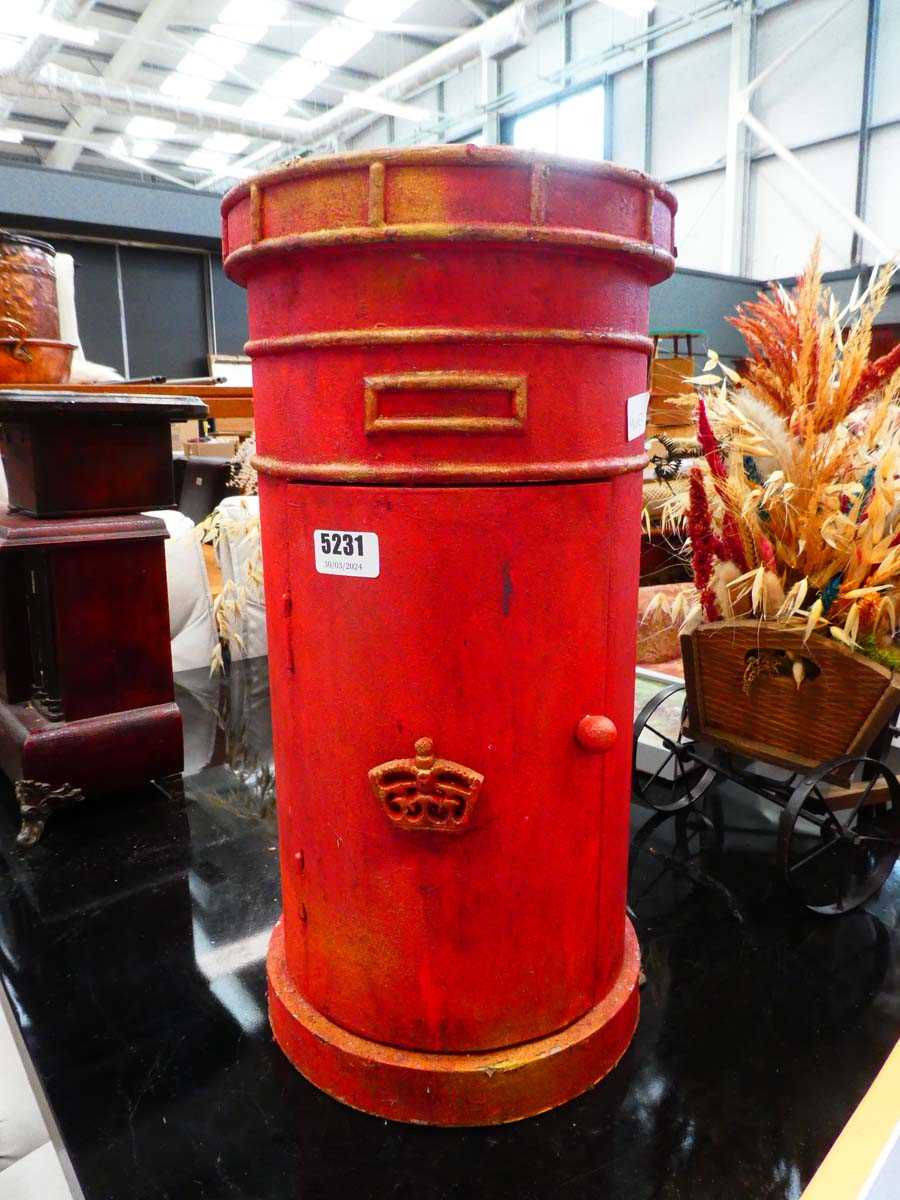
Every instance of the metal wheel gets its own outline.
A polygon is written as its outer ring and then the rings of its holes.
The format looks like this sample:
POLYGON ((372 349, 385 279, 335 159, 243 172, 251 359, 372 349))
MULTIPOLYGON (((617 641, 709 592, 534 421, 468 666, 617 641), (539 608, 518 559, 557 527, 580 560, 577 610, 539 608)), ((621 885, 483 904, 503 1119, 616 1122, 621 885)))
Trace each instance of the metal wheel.
POLYGON ((695 804, 718 778, 715 771, 695 762, 691 755, 693 743, 685 734, 686 714, 686 700, 682 703, 677 731, 666 731, 661 722, 661 709, 672 697, 685 690, 683 682, 675 682, 663 688, 648 700, 639 713, 634 723, 632 786, 633 798, 646 804, 660 812, 675 812, 695 804), (646 731, 654 735, 662 743, 661 752, 662 760, 651 775, 640 773, 637 766, 641 735, 646 731))
POLYGON ((704 854, 717 854, 722 851, 724 843, 724 825, 721 799, 716 793, 708 791, 697 803, 675 813, 675 851, 683 861, 692 861, 704 854))
POLYGON ((805 777, 794 789, 781 815, 779 827, 779 861, 786 881, 810 911, 826 915, 840 915, 862 905, 879 891, 900 853, 900 783, 884 762, 868 756, 845 756, 826 763, 805 777), (853 782, 846 787, 828 789, 827 780, 835 771, 851 764, 853 782))
POLYGON ((668 911, 684 902, 697 888, 707 889, 718 895, 738 922, 743 920, 738 904, 726 887, 707 869, 710 859, 717 859, 725 843, 721 796, 711 787, 696 803, 672 812, 652 812, 636 832, 632 840, 629 858, 628 894, 634 910, 645 916, 650 912, 668 911))

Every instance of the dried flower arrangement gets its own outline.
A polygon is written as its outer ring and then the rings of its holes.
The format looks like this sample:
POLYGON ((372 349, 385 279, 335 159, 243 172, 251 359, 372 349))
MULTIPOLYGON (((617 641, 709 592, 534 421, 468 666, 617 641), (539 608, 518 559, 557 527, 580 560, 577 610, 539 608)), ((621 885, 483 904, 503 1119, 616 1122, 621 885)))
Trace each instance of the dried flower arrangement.
MULTIPOLYGON (((688 381, 695 387, 698 438, 705 462, 691 469, 689 491, 671 499, 667 520, 686 524, 696 592, 683 629, 688 633, 700 623, 752 617, 802 629, 804 642, 814 633, 825 634, 893 669, 900 669, 900 650, 894 645, 900 586, 900 347, 870 363, 872 324, 887 298, 893 267, 876 269, 864 291, 857 285, 843 310, 821 280, 818 247, 792 293, 775 284, 755 301, 741 305, 730 322, 742 333, 750 355, 742 377, 711 353, 702 374, 688 381)), ((804 679, 801 659, 792 666, 798 688, 804 679)))
POLYGON ((255 434, 251 434, 239 446, 231 462, 230 481, 235 484, 243 495, 258 495, 258 475, 252 461, 256 453, 256 443, 255 434))

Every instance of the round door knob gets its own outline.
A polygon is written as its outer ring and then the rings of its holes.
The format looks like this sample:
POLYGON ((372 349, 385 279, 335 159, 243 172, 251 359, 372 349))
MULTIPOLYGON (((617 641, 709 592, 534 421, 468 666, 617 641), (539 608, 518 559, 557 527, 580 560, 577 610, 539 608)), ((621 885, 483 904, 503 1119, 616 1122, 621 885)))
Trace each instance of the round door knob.
POLYGON ((580 745, 586 750, 593 753, 604 753, 611 749, 617 739, 617 730, 612 720, 605 716, 589 714, 583 717, 579 722, 576 728, 576 738, 580 745))

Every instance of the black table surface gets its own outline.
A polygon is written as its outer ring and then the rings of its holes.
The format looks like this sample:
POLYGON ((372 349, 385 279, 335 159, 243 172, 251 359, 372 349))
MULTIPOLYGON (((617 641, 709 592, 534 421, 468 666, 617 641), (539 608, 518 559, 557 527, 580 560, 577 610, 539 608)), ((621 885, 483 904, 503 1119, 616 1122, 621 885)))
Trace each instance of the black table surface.
MULTIPOLYGON (((726 850, 686 863, 667 858, 672 822, 665 822, 636 854, 630 894, 647 977, 636 1039, 617 1069, 592 1091, 553 1112, 510 1126, 460 1131, 401 1126, 353 1112, 316 1090, 294 1071, 272 1041, 266 1018, 264 952, 280 906, 266 660, 250 660, 214 681, 203 670, 176 677, 186 732, 186 802, 169 801, 150 789, 91 802, 51 820, 43 841, 29 852, 16 849, 13 801, 0 801, 0 973, 56 1127, 87 1200, 251 1200, 545 1198, 764 1200, 798 1197, 883 1062, 898 1035, 900 992, 897 871, 870 909, 833 919, 811 917, 784 893, 776 878, 773 821, 744 798, 728 798, 726 850)), ((647 821, 648 811, 635 808, 635 832, 647 821)))

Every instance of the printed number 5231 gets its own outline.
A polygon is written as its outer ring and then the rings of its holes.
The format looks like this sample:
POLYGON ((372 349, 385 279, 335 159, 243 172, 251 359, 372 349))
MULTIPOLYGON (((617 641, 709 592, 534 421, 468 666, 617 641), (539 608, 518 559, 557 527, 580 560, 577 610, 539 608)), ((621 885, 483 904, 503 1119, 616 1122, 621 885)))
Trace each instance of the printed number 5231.
POLYGON ((320 531, 319 536, 322 553, 338 556, 343 555, 349 557, 363 555, 363 534, 355 534, 335 532, 320 531))

